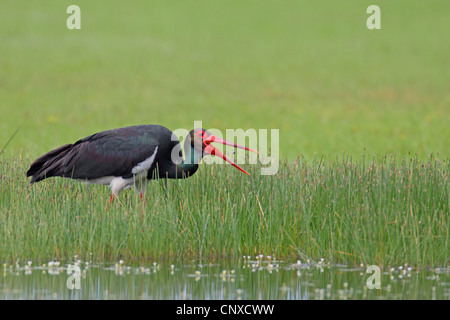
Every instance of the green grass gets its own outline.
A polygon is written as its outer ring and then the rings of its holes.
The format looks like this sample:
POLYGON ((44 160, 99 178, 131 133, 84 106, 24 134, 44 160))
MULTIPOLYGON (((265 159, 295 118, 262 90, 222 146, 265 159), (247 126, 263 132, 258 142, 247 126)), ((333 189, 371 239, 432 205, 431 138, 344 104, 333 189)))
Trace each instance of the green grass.
POLYGON ((102 130, 137 124, 162 124, 171 129, 181 128, 192 129, 194 120, 202 120, 206 128, 280 129, 280 150, 282 158, 293 160, 300 154, 310 161, 314 156, 350 154, 357 160, 363 152, 404 156, 417 153, 420 159, 427 159, 430 154, 440 154, 442 158, 450 157, 450 94, 449 43, 446 39, 450 2, 438 0, 422 1, 378 1, 382 14, 382 30, 371 31, 366 28, 366 8, 374 2, 349 0, 293 1, 250 0, 246 1, 135 1, 131 4, 76 0, 82 11, 82 29, 74 32, 66 28, 66 9, 73 1, 23 1, 3 0, 0 4, 0 147, 21 124, 21 130, 5 151, 10 155, 21 153, 37 156, 51 149, 102 130))
POLYGON ((119 200, 111 205, 108 212, 109 189, 102 186, 89 186, 66 179, 49 179, 30 187, 23 175, 28 162, 18 158, 14 161, 2 161, 1 201, 4 206, 0 218, 0 261, 46 260, 50 258, 69 259, 76 254, 82 259, 93 259, 99 261, 143 261, 197 258, 202 257, 212 260, 222 258, 236 259, 243 256, 263 254, 285 259, 324 259, 336 263, 392 265, 406 263, 416 266, 436 266, 449 264, 449 162, 433 158, 421 162, 416 158, 399 161, 387 157, 367 159, 363 162, 353 162, 347 157, 332 159, 316 159, 311 162, 283 163, 277 176, 260 176, 258 166, 246 166, 252 174, 248 179, 230 166, 203 164, 198 173, 188 180, 169 181, 166 194, 163 181, 154 181, 147 192, 145 205, 134 191, 127 190, 120 194, 119 200))

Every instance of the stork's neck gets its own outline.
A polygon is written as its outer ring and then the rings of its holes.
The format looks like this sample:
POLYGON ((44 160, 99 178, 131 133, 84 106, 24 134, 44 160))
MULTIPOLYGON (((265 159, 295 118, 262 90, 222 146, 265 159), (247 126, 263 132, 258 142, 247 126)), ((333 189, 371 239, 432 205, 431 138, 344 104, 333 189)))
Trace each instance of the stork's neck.
POLYGON ((192 147, 189 141, 186 141, 184 149, 185 151, 185 158, 182 163, 176 166, 176 175, 174 178, 180 179, 188 177, 193 175, 198 169, 199 163, 202 158, 202 154, 192 147))

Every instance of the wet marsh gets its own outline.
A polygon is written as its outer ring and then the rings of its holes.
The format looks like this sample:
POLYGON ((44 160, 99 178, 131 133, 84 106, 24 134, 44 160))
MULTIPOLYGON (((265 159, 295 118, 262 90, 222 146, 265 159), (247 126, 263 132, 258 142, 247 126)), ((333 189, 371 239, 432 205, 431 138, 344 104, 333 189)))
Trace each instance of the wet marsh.
POLYGON ((450 300, 450 268, 439 268, 419 270, 411 266, 403 265, 382 270, 380 289, 369 289, 367 282, 370 274, 366 273, 367 266, 350 267, 346 265, 333 265, 325 261, 313 262, 304 262, 298 261, 291 263, 267 257, 258 256, 253 258, 247 257, 231 262, 212 263, 195 261, 178 262, 174 264, 160 264, 155 262, 145 266, 130 265, 123 261, 119 261, 113 264, 98 264, 77 260, 67 263, 53 261, 40 265, 28 262, 24 265, 4 265, 0 278, 0 300, 18 299, 75 300, 96 299, 191 300, 248 300, 345 300, 368 299, 411 299, 450 300), (79 267, 79 289, 75 286, 76 278, 71 270, 75 266, 79 267))

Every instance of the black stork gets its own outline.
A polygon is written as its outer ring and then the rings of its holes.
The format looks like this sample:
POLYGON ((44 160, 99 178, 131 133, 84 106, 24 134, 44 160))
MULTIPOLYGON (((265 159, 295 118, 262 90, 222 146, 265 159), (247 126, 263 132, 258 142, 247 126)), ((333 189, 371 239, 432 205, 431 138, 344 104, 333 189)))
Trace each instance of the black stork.
POLYGON ((32 163, 26 175, 31 178, 31 184, 47 178, 56 176, 74 179, 90 183, 109 185, 112 191, 110 201, 122 190, 133 185, 142 197, 148 180, 160 178, 167 179, 183 179, 191 176, 197 171, 200 160, 206 155, 218 156, 246 174, 248 173, 210 144, 214 142, 221 143, 254 152, 258 152, 248 148, 219 138, 204 129, 193 129, 187 136, 184 143, 185 159, 182 158, 181 147, 178 138, 166 127, 159 125, 138 125, 104 131, 91 135, 72 144, 67 144, 53 150, 41 156, 32 163))

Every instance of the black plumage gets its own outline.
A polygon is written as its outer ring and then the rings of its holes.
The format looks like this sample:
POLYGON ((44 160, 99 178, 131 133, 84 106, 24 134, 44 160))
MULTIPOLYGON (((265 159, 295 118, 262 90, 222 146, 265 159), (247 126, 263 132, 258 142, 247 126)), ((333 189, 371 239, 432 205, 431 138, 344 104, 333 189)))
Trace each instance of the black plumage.
MULTIPOLYGON (((159 148, 154 162, 149 170, 149 179, 150 179, 158 161, 170 152, 179 142, 178 140, 172 141, 172 131, 160 125, 140 125, 104 131, 91 135, 72 144, 67 144, 49 152, 34 161, 27 172, 27 177, 32 176, 31 183, 37 182, 49 177, 58 176, 70 178, 91 180, 106 176, 114 176, 128 178, 133 177, 132 168, 152 155, 156 147, 159 148)), ((163 165, 160 169, 164 170, 166 166, 163 165)))

